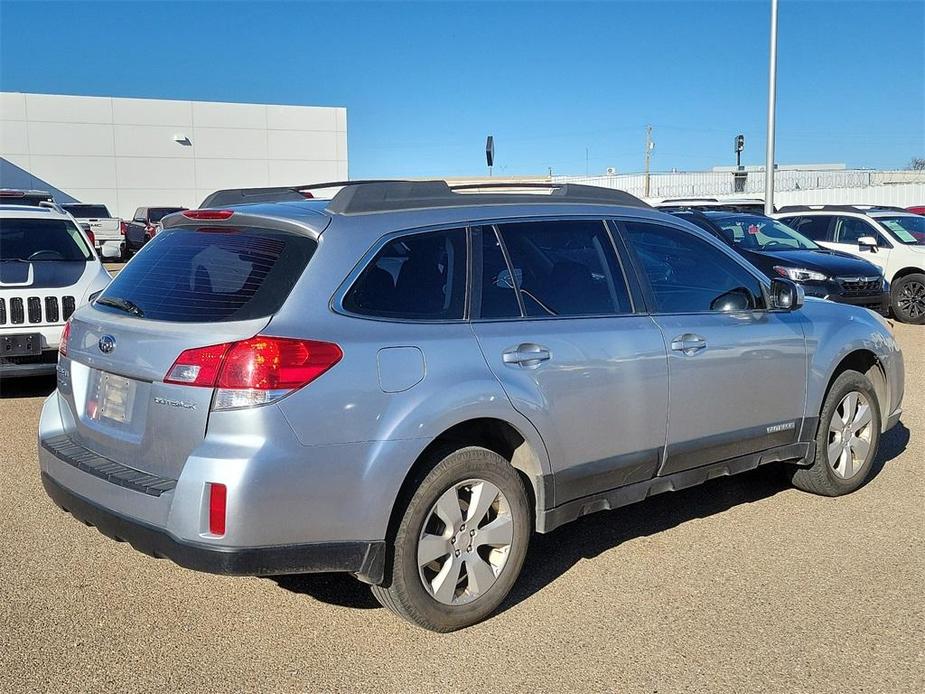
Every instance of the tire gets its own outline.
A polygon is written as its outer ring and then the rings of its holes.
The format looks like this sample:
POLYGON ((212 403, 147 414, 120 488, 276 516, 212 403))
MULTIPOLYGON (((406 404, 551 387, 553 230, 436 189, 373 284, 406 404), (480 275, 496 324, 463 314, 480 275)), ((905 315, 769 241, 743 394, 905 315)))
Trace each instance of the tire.
POLYGON ((832 385, 822 407, 815 442, 817 447, 812 465, 793 469, 791 480, 794 486, 804 491, 825 496, 838 496, 855 491, 867 481, 871 474, 879 443, 881 424, 880 408, 876 393, 868 378, 859 372, 848 370, 839 375, 832 385), (857 399, 853 418, 850 413, 850 400, 853 395, 857 399), (842 425, 846 416, 850 420, 848 425, 842 425), (847 449, 843 443, 847 434, 848 442, 847 449), (869 417, 863 414, 865 404, 869 417), (855 430, 858 436, 850 435, 855 430))
POLYGON ((521 571, 532 530, 532 516, 526 487, 518 472, 502 456, 481 447, 469 447, 436 454, 435 460, 439 460, 420 482, 409 500, 397 529, 386 574, 387 584, 371 587, 374 595, 381 604, 406 620, 431 631, 448 632, 472 625, 488 617, 506 597, 521 571), (419 568, 419 548, 424 562, 434 553, 435 558, 419 568), (444 522, 456 513, 454 524, 444 522))
POLYGON ((896 318, 899 322, 919 325, 925 323, 925 274, 919 273, 913 273, 902 277, 894 282, 891 287, 891 307, 896 318))

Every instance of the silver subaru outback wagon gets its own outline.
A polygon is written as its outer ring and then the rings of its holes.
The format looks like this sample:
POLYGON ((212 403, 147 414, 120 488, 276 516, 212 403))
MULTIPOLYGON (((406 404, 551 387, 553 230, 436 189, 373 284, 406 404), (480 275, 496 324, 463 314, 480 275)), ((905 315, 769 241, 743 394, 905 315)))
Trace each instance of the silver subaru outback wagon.
POLYGON ((340 571, 367 582, 382 605, 424 628, 447 632, 485 619, 502 602, 520 573, 532 532, 546 533, 587 513, 614 508, 768 463, 782 463, 798 488, 831 497, 855 490, 870 477, 880 436, 901 417, 904 360, 885 320, 865 309, 810 299, 786 279, 770 280, 696 227, 652 209, 624 192, 570 185, 540 189, 450 188, 444 181, 348 183, 331 200, 304 200, 305 189, 235 192, 230 206, 187 211, 165 219, 164 232, 151 241, 94 302, 74 313, 62 340, 57 389, 44 404, 38 438, 42 482, 53 502, 83 521, 147 554, 207 572, 253 575, 340 571))

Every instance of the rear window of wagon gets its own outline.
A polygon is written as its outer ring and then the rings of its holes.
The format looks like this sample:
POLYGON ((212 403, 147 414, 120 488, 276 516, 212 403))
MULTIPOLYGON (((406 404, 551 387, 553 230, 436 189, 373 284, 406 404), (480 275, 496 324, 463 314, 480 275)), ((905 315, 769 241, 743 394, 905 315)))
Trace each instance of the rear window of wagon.
MULTIPOLYGON (((175 228, 157 235, 115 278, 100 297, 131 302, 140 309, 136 316, 146 320, 204 323, 245 320, 269 316, 278 311, 303 272, 317 247, 315 240, 297 234, 265 229, 212 227, 199 229, 175 228)), ((97 309, 121 312, 116 308, 96 303, 97 309)))

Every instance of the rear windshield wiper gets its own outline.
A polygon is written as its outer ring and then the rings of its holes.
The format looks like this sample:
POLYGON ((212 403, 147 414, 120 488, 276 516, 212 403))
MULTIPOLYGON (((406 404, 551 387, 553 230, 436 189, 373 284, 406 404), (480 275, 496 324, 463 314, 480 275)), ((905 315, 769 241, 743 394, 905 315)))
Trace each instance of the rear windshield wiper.
POLYGON ((144 317, 144 311, 136 304, 131 300, 119 297, 99 297, 95 303, 101 305, 110 306, 139 317, 144 317))

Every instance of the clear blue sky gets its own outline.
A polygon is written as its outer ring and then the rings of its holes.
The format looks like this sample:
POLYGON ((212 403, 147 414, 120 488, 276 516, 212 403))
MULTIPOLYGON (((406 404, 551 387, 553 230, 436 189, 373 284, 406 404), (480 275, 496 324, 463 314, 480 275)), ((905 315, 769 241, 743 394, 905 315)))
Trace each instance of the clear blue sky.
MULTIPOLYGON (((694 169, 735 162, 731 144, 737 132, 746 134, 745 164, 764 161, 769 2, 429 3, 292 3, 122 2, 19 3, 0 0, 0 88, 5 91, 347 106, 350 177, 484 174, 484 136, 496 136, 496 174, 585 173, 587 147, 591 170, 641 171, 645 124, 654 126, 654 169, 694 169)), ((925 156, 925 2, 808 2, 781 0, 777 159, 781 163, 840 162, 862 167, 902 167, 914 156, 925 156)))

